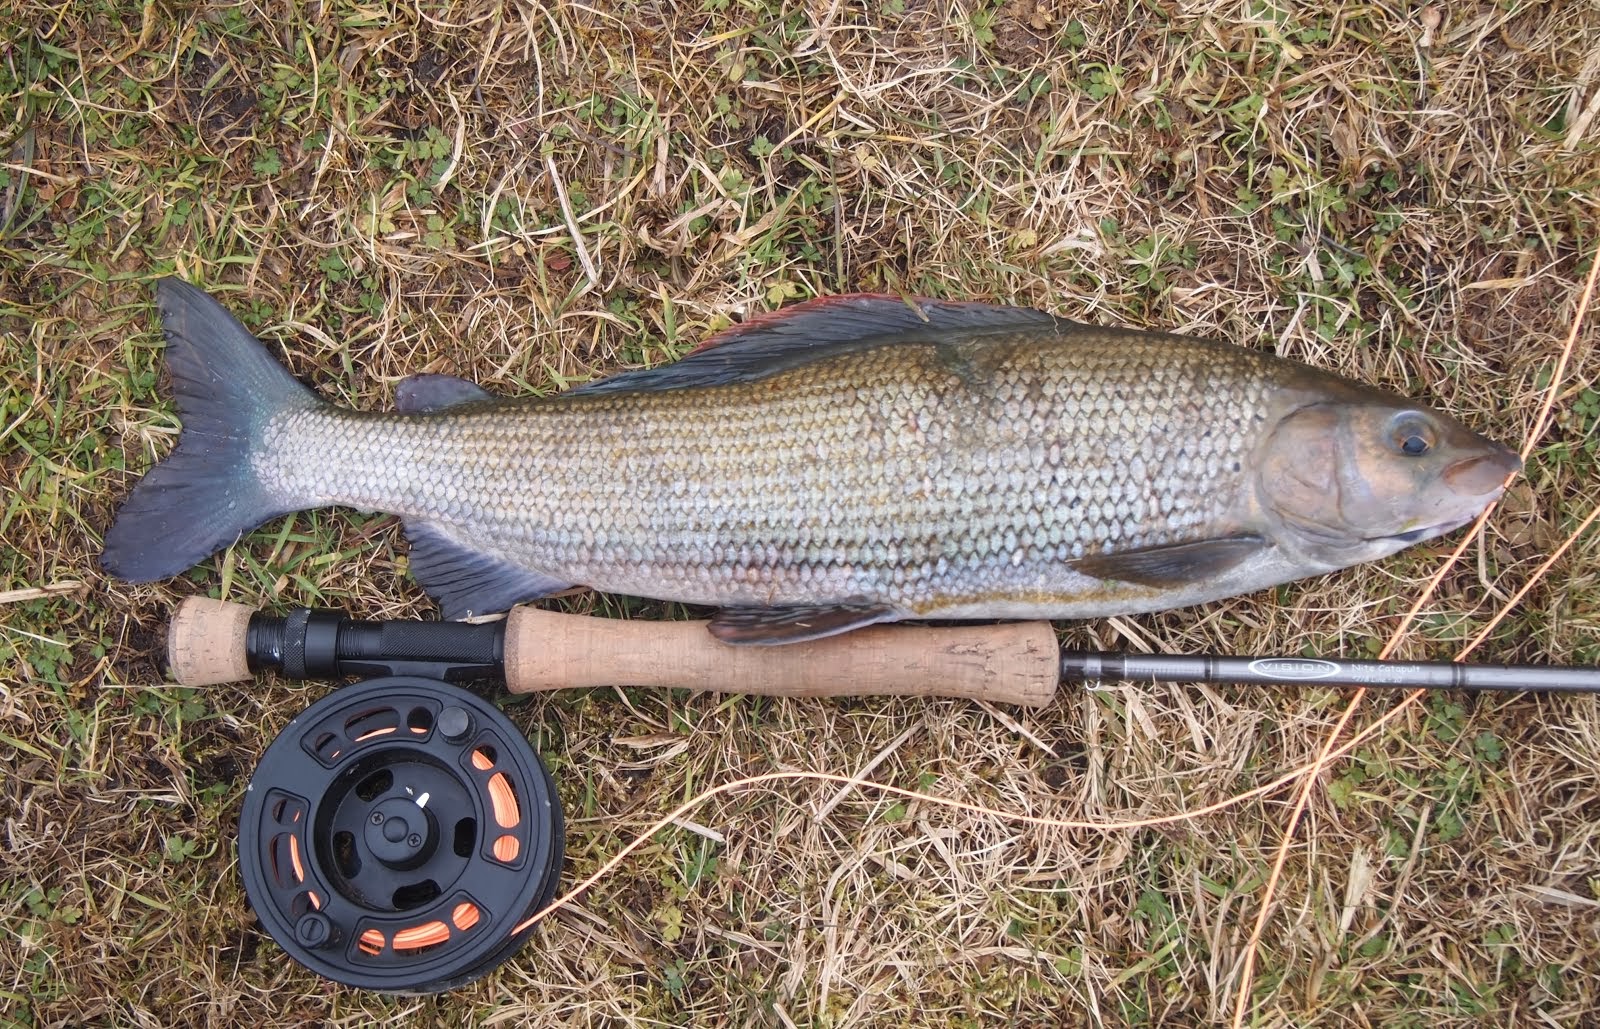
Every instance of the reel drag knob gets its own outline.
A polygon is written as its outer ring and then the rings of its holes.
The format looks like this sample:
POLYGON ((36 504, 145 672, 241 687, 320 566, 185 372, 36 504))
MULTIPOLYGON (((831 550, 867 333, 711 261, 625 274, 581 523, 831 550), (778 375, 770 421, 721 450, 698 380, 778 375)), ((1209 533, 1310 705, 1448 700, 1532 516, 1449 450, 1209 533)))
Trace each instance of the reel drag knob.
POLYGON ((392 797, 375 806, 368 820, 364 836, 367 849, 385 865, 398 870, 412 869, 422 865, 433 854, 438 834, 437 822, 432 814, 419 804, 403 798, 392 797))

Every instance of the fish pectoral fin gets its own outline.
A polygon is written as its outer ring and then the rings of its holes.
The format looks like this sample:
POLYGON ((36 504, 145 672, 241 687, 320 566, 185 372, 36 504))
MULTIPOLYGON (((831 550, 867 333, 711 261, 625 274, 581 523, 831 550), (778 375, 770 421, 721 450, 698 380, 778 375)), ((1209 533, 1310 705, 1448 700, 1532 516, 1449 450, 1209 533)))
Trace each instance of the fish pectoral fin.
POLYGON ((1121 581, 1159 588, 1183 586, 1222 573, 1271 545, 1264 537, 1254 534, 1239 534, 1215 539, 1149 547, 1112 554, 1088 556, 1068 562, 1074 570, 1097 579, 1121 581))
POLYGON ((711 635, 725 643, 739 645, 780 645, 819 639, 899 617, 893 609, 882 605, 851 604, 763 608, 753 607, 726 608, 717 612, 708 626, 711 635))
POLYGON ((433 412, 494 399, 492 395, 476 384, 456 376, 434 373, 419 373, 404 378, 396 387, 396 409, 402 413, 416 413, 433 412))
POLYGON ((440 526, 426 521, 406 520, 404 529, 411 544, 409 560, 412 575, 439 604, 444 618, 452 620, 505 611, 519 603, 548 595, 568 587, 571 583, 514 565, 498 557, 475 550, 453 538, 440 526))

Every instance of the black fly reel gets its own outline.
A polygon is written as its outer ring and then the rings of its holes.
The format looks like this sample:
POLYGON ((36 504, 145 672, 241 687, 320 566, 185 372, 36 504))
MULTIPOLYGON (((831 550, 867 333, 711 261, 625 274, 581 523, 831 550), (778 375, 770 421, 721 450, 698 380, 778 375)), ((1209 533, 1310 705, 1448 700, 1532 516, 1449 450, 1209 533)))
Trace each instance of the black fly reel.
POLYGON ((336 689, 295 719, 268 747, 252 778, 241 815, 238 855, 246 892, 263 926, 294 960, 324 977, 354 987, 396 993, 440 993, 479 978, 510 958, 527 936, 514 928, 554 896, 563 866, 563 819, 551 777, 525 737, 493 706, 460 688, 420 676, 391 676, 336 689))

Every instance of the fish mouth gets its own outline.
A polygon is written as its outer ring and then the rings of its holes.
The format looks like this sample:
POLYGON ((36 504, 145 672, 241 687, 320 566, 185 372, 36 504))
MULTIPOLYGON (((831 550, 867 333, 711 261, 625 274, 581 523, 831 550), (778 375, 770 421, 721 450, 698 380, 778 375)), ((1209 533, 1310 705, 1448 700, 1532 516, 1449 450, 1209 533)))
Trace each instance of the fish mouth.
MULTIPOLYGON (((1495 443, 1489 453, 1458 461, 1443 472, 1442 479, 1460 498, 1472 497, 1485 506, 1499 499, 1509 477, 1522 469, 1522 462, 1517 454, 1495 443)), ((1474 520, 1481 512, 1481 508, 1470 513, 1399 533, 1367 538, 1367 542, 1408 545, 1447 534, 1474 520)))
POLYGON ((1433 524, 1395 534, 1367 538, 1367 542, 1376 543, 1381 542, 1408 545, 1447 534, 1472 521, 1478 515, 1472 514, 1463 517, 1433 524))
POLYGON ((1498 444, 1491 444, 1492 448, 1486 453, 1455 462, 1443 471, 1441 479, 1451 489, 1461 496, 1494 498, 1499 496, 1508 478, 1522 470, 1522 461, 1516 453, 1498 444))

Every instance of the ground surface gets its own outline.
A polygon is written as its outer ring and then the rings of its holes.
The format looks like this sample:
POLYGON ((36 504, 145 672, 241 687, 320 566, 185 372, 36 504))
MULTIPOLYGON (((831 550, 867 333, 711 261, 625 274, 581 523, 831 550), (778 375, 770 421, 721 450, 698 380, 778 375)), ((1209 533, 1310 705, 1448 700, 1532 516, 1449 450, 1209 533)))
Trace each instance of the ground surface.
MULTIPOLYGON (((192 691, 163 684, 160 650, 166 615, 184 595, 346 607, 367 617, 426 614, 391 520, 332 511, 277 521, 183 578, 138 588, 106 580, 95 565, 101 533, 131 483, 175 438, 151 302, 154 277, 175 271, 215 289, 312 384, 343 403, 381 409, 406 372, 454 371, 514 394, 673 358, 727 322, 811 295, 869 289, 1026 303, 1085 320, 1217 335, 1423 396, 1512 444, 1526 438, 1548 393, 1556 409, 1519 485, 1401 641, 1403 655, 1451 658, 1599 502, 1595 334, 1585 331, 1561 380, 1550 385, 1593 252, 1600 183, 1600 10, 1593 2, 1420 5, 1129 3, 1080 12, 1052 3, 602 3, 38 4, 15 0, 0 22, 0 591, 0 684, 0 1018, 26 1025, 353 1024, 927 1025, 1217 1023, 1246 986, 1251 1020, 1265 1025, 1577 1025, 1600 1011, 1600 710, 1593 699, 1434 696, 1414 705, 1319 777, 1257 946, 1249 942, 1295 784, 1165 828, 1062 830, 804 782, 716 797, 689 816, 725 841, 673 826, 537 929, 523 954, 496 975, 446 999, 392 999, 335 988, 287 962, 255 924, 235 872, 235 819, 244 786, 265 744, 326 686, 273 681, 192 691)), ((1275 780, 1315 757, 1349 698, 1347 692, 1183 687, 1066 691, 1046 710, 1002 713, 955 701, 762 702, 683 693, 589 690, 505 705, 554 766, 568 811, 572 883, 702 787, 781 768, 844 772, 1008 811, 1107 823, 1189 811, 1275 780)), ((1375 653, 1456 538, 1341 575, 1164 616, 1062 628, 1072 643, 1180 651, 1375 653)), ((1547 571, 1478 652, 1484 660, 1600 663, 1600 532, 1591 531, 1547 571)), ((676 612, 612 598, 573 597, 571 609, 662 616, 676 612)), ((1341 741, 1395 706, 1392 696, 1363 699, 1341 741)))

